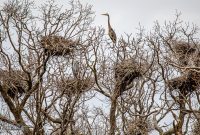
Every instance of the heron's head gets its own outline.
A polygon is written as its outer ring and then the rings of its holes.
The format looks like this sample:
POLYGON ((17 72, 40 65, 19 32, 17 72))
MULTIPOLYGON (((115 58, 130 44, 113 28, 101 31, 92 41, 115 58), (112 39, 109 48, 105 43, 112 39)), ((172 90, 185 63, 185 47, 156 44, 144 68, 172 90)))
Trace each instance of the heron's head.
POLYGON ((105 14, 100 14, 102 15, 109 16, 109 14, 107 13, 103 13, 105 14))

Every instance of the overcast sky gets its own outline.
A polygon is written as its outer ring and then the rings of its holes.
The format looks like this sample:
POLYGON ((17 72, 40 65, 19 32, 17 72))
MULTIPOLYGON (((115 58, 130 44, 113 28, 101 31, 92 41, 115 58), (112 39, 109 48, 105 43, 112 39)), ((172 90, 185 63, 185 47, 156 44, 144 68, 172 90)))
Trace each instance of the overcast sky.
MULTIPOLYGON (((118 36, 119 35, 120 35, 124 33, 124 32, 129 33, 135 33, 136 29, 139 25, 139 23, 146 28, 150 28, 152 27, 154 22, 157 20, 162 23, 166 20, 168 21, 173 19, 175 16, 176 10, 182 13, 182 19, 187 22, 190 22, 196 24, 200 27, 200 0, 79 0, 84 4, 89 3, 87 4, 93 5, 93 11, 95 11, 96 18, 95 19, 95 24, 99 26, 102 26, 107 29, 107 19, 106 17, 101 15, 102 13, 106 13, 107 12, 110 14, 112 27, 114 28, 118 36)), ((69 0, 54 0, 57 2, 62 5, 64 9, 67 5, 69 0)), ((36 4, 40 5, 43 0, 35 0, 36 4)), ((0 4, 2 7, 3 2, 7 1, 5 0, 0 0, 0 4)))
MULTIPOLYGON (((200 10, 199 6, 200 4, 200 0, 79 0, 84 4, 89 3, 87 4, 93 5, 93 11, 95 11, 96 18, 95 19, 95 24, 102 26, 106 28, 107 28, 107 19, 106 17, 101 15, 102 13, 106 13, 107 12, 110 14, 112 27, 113 27, 117 34, 118 35, 120 35, 124 33, 124 32, 129 33, 135 33, 136 29, 139 25, 139 23, 146 28, 150 29, 153 25, 156 20, 157 20, 162 23, 166 20, 168 21, 173 19, 175 16, 176 10, 182 13, 182 19, 187 22, 190 22, 196 24, 200 27, 200 14, 199 16, 200 10)), ((67 5, 69 0, 54 0, 65 7, 65 5, 67 5)), ((34 0, 37 1, 42 1, 40 0, 34 0)))
POLYGON ((80 2, 87 3, 93 5, 93 9, 96 13, 96 18, 95 22, 97 25, 101 25, 105 27, 106 27, 107 23, 106 21, 107 21, 105 17, 100 15, 102 13, 107 12, 110 14, 111 18, 111 22, 113 27, 117 33, 121 33, 121 34, 125 32, 130 33, 134 33, 139 24, 139 23, 146 28, 151 28, 156 19, 157 20, 161 21, 159 22, 164 22, 164 20, 171 20, 173 19, 176 12, 176 10, 182 13, 182 17, 184 21, 194 23, 198 25, 200 28, 200 10, 199 6, 200 4, 200 0, 83 0, 80 2))
MULTIPOLYGON (((79 0, 84 4, 89 3, 87 4, 93 5, 93 11, 95 11, 96 18, 95 19, 95 24, 107 28, 107 19, 106 17, 101 15, 102 13, 106 13, 107 12, 110 14, 111 18, 111 22, 112 26, 115 30, 118 35, 125 33, 123 32, 130 33, 135 33, 136 29, 139 25, 139 23, 146 28, 152 28, 154 22, 157 20, 160 22, 164 22, 166 20, 171 20, 173 19, 176 12, 176 10, 182 13, 182 19, 187 22, 195 23, 196 24, 200 27, 200 14, 199 16, 200 10, 199 6, 200 4, 200 0, 79 0)), ((54 0, 59 4, 63 5, 63 8, 68 5, 69 0, 54 0)), ((40 6, 41 2, 45 2, 47 0, 33 0, 40 6)), ((5 0, 0 0, 0 5, 2 5, 3 1, 7 1, 5 0)))

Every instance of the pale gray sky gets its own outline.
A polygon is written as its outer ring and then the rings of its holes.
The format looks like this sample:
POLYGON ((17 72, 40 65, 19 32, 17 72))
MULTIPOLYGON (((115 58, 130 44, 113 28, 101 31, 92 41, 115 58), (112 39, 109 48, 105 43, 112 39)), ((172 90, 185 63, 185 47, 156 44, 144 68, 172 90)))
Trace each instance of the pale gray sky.
MULTIPOLYGON (((159 22, 163 22, 166 20, 172 20, 174 17, 175 12, 176 14, 176 10, 182 13, 182 19, 187 22, 190 22, 196 24, 200 27, 200 14, 199 16, 200 10, 199 6, 200 4, 200 0, 79 0, 84 4, 89 3, 87 4, 93 5, 93 11, 95 11, 96 16, 95 20, 95 24, 107 28, 107 19, 106 17, 101 15, 103 13, 107 12, 110 14, 111 18, 111 23, 117 34, 118 35, 120 35, 124 33, 124 32, 129 33, 135 33, 136 28, 139 26, 139 23, 146 28, 150 28, 152 27, 155 20, 158 20, 159 22)), ((62 5, 64 9, 68 4, 69 0, 56 0, 54 1, 62 5)), ((35 1, 37 5, 39 5, 47 0, 41 1, 43 0, 33 0, 35 1)), ((0 0, 0 5, 2 5, 2 3, 7 0, 0 0)))
POLYGON ((172 20, 174 17, 175 12, 176 14, 176 10, 182 13, 182 17, 184 21, 189 22, 187 21, 192 22, 200 26, 200 7, 199 9, 200 1, 198 0, 83 0, 80 2, 87 3, 93 5, 93 9, 96 13, 96 18, 95 22, 97 25, 101 25, 105 27, 106 27, 107 23, 106 21, 107 21, 105 17, 100 15, 102 13, 107 12, 110 14, 111 18, 111 22, 113 27, 117 33, 121 33, 121 34, 125 32, 129 33, 133 33, 135 32, 135 28, 138 27, 139 23, 146 28, 151 28, 155 20, 159 20, 160 22, 164 22, 164 20, 172 20))
MULTIPOLYGON (((93 11, 95 11, 96 18, 95 19, 95 23, 97 26, 101 26, 107 29, 107 19, 106 17, 101 15, 103 13, 107 12, 110 14, 111 18, 111 22, 112 26, 115 30, 118 36, 124 33, 124 32, 129 33, 135 33, 136 29, 139 25, 139 23, 146 28, 151 28, 153 25, 154 21, 158 20, 158 21, 162 23, 166 20, 168 21, 173 19, 175 16, 176 10, 182 13, 182 17, 183 21, 190 22, 196 24, 200 27, 200 9, 199 4, 200 6, 200 0, 79 0, 84 4, 89 3, 87 4, 93 5, 93 11)), ((69 0, 56 0, 54 1, 62 5, 64 9, 68 4, 69 0)), ((39 0, 34 0, 38 6, 39 5, 45 1, 39 0)), ((0 0, 0 5, 2 5, 5 0, 0 0)))

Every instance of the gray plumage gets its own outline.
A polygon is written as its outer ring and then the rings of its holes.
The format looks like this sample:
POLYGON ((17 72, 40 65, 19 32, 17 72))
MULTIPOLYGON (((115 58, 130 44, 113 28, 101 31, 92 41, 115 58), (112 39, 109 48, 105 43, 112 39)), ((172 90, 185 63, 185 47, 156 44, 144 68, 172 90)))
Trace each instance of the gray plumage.
POLYGON ((110 17, 108 13, 104 14, 101 14, 107 16, 108 18, 108 34, 113 43, 116 44, 117 37, 115 32, 111 26, 110 21, 110 17))

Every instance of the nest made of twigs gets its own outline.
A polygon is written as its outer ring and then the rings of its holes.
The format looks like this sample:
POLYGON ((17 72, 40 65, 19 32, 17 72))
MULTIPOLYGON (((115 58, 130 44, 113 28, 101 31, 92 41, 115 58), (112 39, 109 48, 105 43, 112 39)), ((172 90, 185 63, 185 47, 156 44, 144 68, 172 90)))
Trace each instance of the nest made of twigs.
POLYGON ((153 127, 151 122, 150 119, 145 119, 147 120, 141 119, 137 119, 135 120, 129 124, 128 128, 127 129, 127 134, 125 135, 148 135, 149 132, 153 130, 153 127))
POLYGON ((199 67, 200 65, 200 52, 197 50, 195 54, 194 53, 192 59, 193 63, 193 66, 199 67))
POLYGON ((120 92, 124 91, 126 87, 127 86, 135 79, 142 76, 144 73, 147 67, 147 64, 145 63, 137 62, 133 59, 129 59, 122 61, 123 62, 117 64, 115 68, 115 79, 117 83, 118 87, 120 87, 120 92))
POLYGON ((43 36, 40 41, 41 45, 44 49, 46 54, 49 54, 55 56, 65 55, 69 55, 73 53, 77 44, 78 44, 78 42, 68 39, 63 38, 65 37, 59 36, 43 36))
POLYGON ((120 63, 117 64, 115 68, 115 79, 118 80, 126 79, 131 81, 132 80, 138 77, 141 77, 143 73, 144 73, 146 68, 146 64, 142 63, 139 63, 137 62, 133 59, 127 59, 129 60, 125 60, 120 63))
POLYGON ((200 135, 200 119, 196 120, 192 125, 192 133, 191 131, 192 135, 200 135))
POLYGON ((81 94, 88 91, 93 85, 93 81, 92 78, 81 79, 73 78, 71 79, 64 79, 57 84, 58 88, 59 91, 64 94, 70 96, 78 94, 81 94))
POLYGON ((186 42, 182 41, 174 41, 173 44, 173 48, 175 52, 183 55, 187 54, 191 54, 195 52, 196 50, 196 46, 194 44, 190 44, 186 42))
POLYGON ((200 82, 200 73, 199 73, 195 71, 188 71, 188 72, 179 77, 177 77, 168 81, 169 90, 173 90, 177 89, 181 92, 184 93, 182 92, 186 93, 190 93, 196 90, 197 90, 198 86, 199 88, 200 82))
POLYGON ((0 73, 0 77, 1 85, 4 91, 6 91, 9 97, 11 97, 13 100, 15 97, 19 98, 24 93, 25 93, 27 87, 27 83, 25 81, 26 77, 25 73, 19 70, 12 70, 8 72, 7 70, 1 70, 0 73))
POLYGON ((194 61, 195 59, 199 59, 200 57, 200 55, 196 55, 199 54, 199 50, 197 45, 190 43, 182 41, 173 41, 172 44, 173 51, 176 53, 176 58, 177 56, 179 63, 183 66, 185 66, 192 63, 189 61, 194 61))

